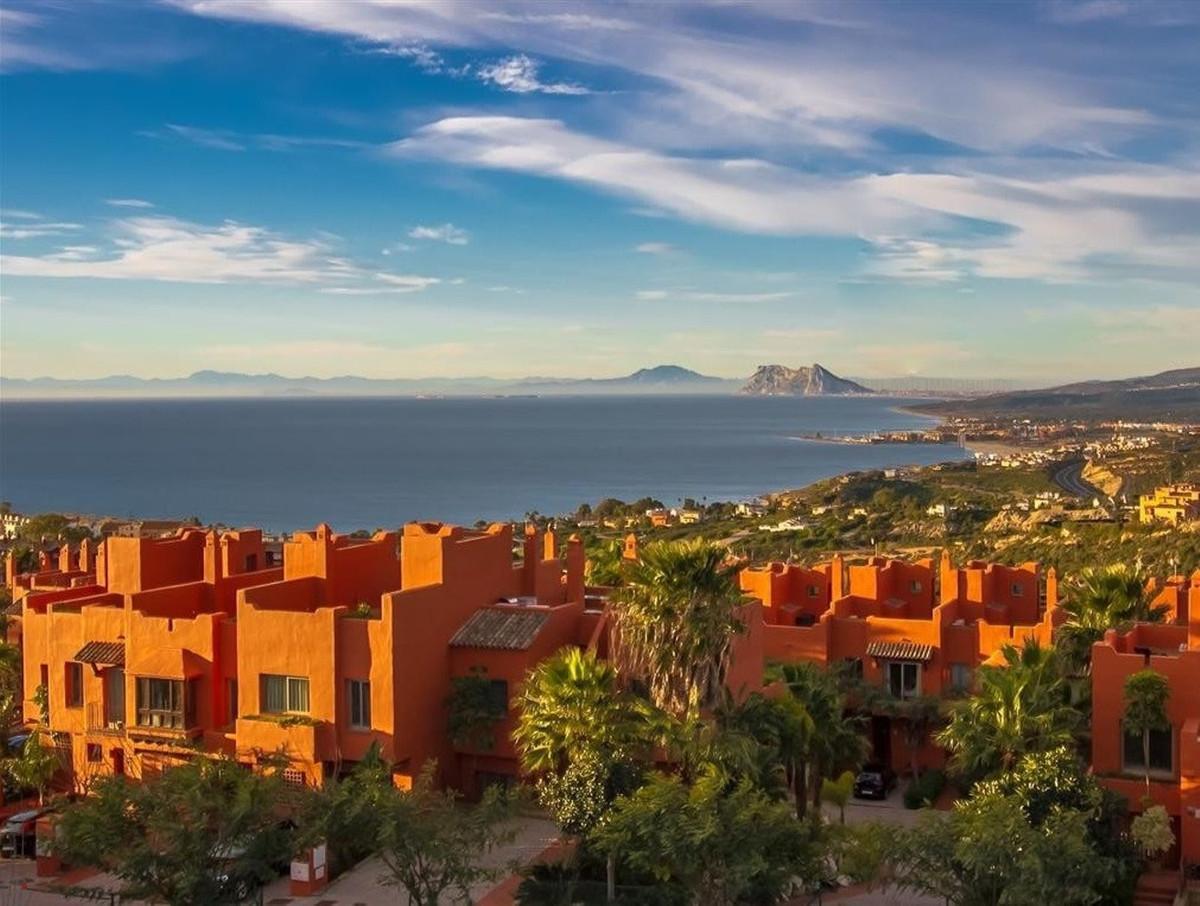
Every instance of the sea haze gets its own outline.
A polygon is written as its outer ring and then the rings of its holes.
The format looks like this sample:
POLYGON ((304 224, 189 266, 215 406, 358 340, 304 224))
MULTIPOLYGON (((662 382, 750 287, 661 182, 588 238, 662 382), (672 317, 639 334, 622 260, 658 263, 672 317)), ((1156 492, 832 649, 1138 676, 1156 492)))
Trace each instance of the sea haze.
POLYGON ((930 425, 934 420, 898 410, 895 399, 818 397, 650 396, 645 397, 240 399, 7 402, 0 404, 0 497, 21 511, 62 511, 157 518, 198 516, 201 520, 280 531, 306 528, 325 520, 341 531, 395 526, 414 519, 460 522, 520 517, 531 510, 554 515, 609 496, 630 500, 652 495, 671 506, 683 498, 741 499, 853 470, 930 463, 963 457, 961 449, 942 445, 849 445, 797 440, 798 435, 856 433, 930 425))

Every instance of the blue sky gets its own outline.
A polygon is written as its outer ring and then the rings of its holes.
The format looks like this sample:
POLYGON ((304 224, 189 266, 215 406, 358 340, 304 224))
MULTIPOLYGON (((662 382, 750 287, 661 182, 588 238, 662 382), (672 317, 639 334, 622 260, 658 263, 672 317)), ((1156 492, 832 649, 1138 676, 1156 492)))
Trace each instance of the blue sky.
POLYGON ((667 361, 726 376, 748 375, 761 362, 820 363, 855 376, 1007 377, 1032 381, 1121 376, 1195 364, 1200 311, 1200 3, 1096 0, 1001 3, 460 2, 456 0, 174 0, 162 3, 2 0, 0 19, 0 365, 5 376, 181 375, 200 368, 328 376, 611 375, 667 361))

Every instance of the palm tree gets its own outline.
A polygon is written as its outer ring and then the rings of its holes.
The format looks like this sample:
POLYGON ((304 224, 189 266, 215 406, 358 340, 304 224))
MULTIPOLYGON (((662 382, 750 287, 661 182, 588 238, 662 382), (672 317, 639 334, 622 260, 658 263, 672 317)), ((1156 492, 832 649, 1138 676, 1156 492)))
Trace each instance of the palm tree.
POLYGON ((745 629, 738 612, 745 599, 737 584, 737 567, 726 564, 727 550, 710 542, 699 540, 687 542, 658 542, 645 546, 638 561, 630 564, 625 573, 626 584, 610 598, 614 620, 613 651, 616 664, 626 679, 644 684, 652 702, 663 710, 679 716, 714 706, 725 683, 734 636, 745 629))
POLYGON ((613 540, 601 546, 588 557, 585 566, 585 581, 590 586, 613 587, 621 585, 624 579, 623 574, 625 564, 623 543, 619 540, 613 540))
POLYGON ((845 701, 839 691, 836 677, 811 663, 784 664, 782 674, 791 695, 808 718, 810 729, 805 737, 798 741, 799 755, 796 764, 795 789, 797 816, 804 817, 810 800, 814 807, 819 807, 823 779, 837 775, 846 770, 857 770, 865 759, 867 743, 859 730, 857 721, 846 713, 845 701))
POLYGON ((616 759, 645 744, 648 734, 645 714, 634 699, 618 688, 616 671, 611 664, 598 658, 594 651, 566 648, 537 665, 528 675, 519 696, 520 717, 512 738, 520 751, 523 768, 533 773, 564 772, 574 754, 585 750, 616 759))
POLYGON ((1126 564, 1117 564, 1102 568, 1083 569, 1071 587, 1062 605, 1068 617, 1056 632, 1056 643, 1067 659, 1067 665, 1073 674, 1082 675, 1090 662, 1091 648, 1094 643, 1102 640, 1106 631, 1111 628, 1123 632, 1137 622, 1161 623, 1170 609, 1167 605, 1152 605, 1147 592, 1149 582, 1139 567, 1126 564))
POLYGON ((1124 732, 1140 736, 1143 749, 1143 765, 1147 797, 1150 792, 1150 740, 1152 731, 1169 731, 1171 727, 1166 709, 1171 689, 1165 676, 1148 668, 1128 676, 1123 687, 1126 704, 1124 719, 1124 732))
POLYGON ((1068 704, 1066 685, 1059 674, 1055 649, 1041 647, 1035 640, 1028 640, 1021 650, 1010 645, 1003 647, 1004 666, 985 665, 978 671, 976 691, 970 698, 952 703, 949 723, 935 738, 951 752, 953 768, 969 782, 1012 768, 1023 754, 1073 745, 1079 713, 1068 704))

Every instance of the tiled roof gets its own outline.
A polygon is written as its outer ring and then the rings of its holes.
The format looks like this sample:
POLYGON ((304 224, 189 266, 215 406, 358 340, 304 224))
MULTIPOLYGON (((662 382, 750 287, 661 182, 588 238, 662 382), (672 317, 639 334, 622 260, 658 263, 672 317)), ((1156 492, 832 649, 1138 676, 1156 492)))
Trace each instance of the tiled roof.
POLYGON ((895 642, 880 642, 870 642, 867 648, 867 654, 872 657, 890 660, 901 660, 926 662, 932 659, 934 646, 907 641, 895 642))
POLYGON ((542 627, 548 620, 548 614, 543 611, 537 611, 506 608, 486 608, 476 612, 465 622, 450 640, 450 647, 466 647, 496 649, 521 650, 528 649, 542 627))
POLYGON ((117 642, 88 641, 72 659, 78 662, 125 667, 125 647, 123 642, 117 642))

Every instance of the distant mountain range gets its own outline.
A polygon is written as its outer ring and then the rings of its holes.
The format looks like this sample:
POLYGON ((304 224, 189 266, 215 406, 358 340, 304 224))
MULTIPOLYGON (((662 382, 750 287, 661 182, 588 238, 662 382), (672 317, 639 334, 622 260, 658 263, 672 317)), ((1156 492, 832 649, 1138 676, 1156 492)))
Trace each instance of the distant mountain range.
POLYGON ((355 376, 320 377, 288 377, 272 373, 252 374, 203 370, 182 378, 141 378, 125 374, 93 379, 65 379, 49 378, 23 379, 0 377, 0 395, 7 399, 134 397, 383 396, 609 394, 629 394, 734 393, 742 382, 704 375, 676 365, 663 365, 612 378, 565 379, 546 377, 503 379, 484 377, 399 379, 380 379, 355 376))
POLYGON ((1153 375, 1120 380, 1079 382, 1044 389, 1009 392, 968 399, 916 405, 913 409, 931 414, 994 417, 1083 418, 1107 418, 1137 421, 1158 420, 1167 421, 1200 419, 1200 366, 1168 371, 1153 375))
POLYGON ((871 394, 875 392, 856 382, 839 377, 817 363, 809 367, 803 366, 795 369, 776 364, 760 366, 739 392, 746 395, 782 395, 797 396, 871 394))

